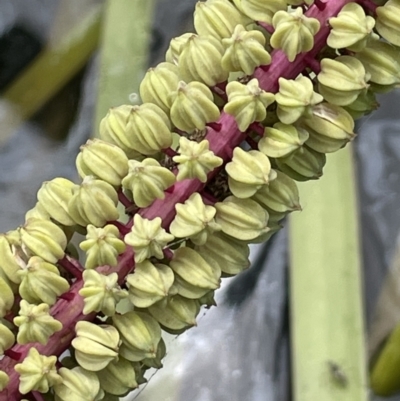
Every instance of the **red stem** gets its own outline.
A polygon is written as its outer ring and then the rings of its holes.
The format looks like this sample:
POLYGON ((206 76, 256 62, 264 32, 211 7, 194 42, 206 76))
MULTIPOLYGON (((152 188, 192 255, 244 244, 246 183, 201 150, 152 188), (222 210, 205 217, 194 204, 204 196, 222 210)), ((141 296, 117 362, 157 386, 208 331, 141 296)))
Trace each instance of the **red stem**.
POLYGON ((123 192, 122 188, 121 187, 118 191, 118 198, 122 205, 126 208, 128 208, 132 206, 132 203, 123 192))
POLYGON ((79 280, 82 276, 83 268, 81 264, 76 260, 67 255, 65 255, 62 260, 61 258, 57 263, 61 266, 72 275, 79 280))

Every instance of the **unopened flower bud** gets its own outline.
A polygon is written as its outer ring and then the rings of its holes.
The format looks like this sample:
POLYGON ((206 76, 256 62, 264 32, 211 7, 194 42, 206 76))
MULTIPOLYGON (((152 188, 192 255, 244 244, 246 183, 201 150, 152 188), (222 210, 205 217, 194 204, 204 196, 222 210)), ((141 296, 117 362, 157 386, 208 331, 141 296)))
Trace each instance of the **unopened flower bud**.
POLYGON ((107 114, 101 121, 99 135, 102 140, 116 145, 123 150, 130 159, 140 160, 142 156, 137 150, 132 149, 130 141, 127 136, 127 127, 131 115, 132 105, 123 105, 109 109, 107 114))
POLYGON ((321 71, 317 76, 319 83, 319 91, 326 101, 336 105, 342 106, 350 104, 355 101, 359 94, 368 87, 367 81, 371 77, 367 74, 363 65, 360 61, 353 57, 349 56, 339 56, 334 60, 327 58, 321 60, 321 71))
POLYGON ((38 218, 44 220, 50 220, 51 217, 44 207, 40 202, 37 202, 34 207, 26 212, 25 217, 25 221, 26 221, 31 218, 38 218))
POLYGON ((38 256, 34 256, 30 258, 26 267, 18 272, 21 278, 21 283, 19 287, 19 292, 22 298, 32 304, 42 303, 43 302, 49 305, 53 305, 56 301, 57 297, 69 290, 69 283, 65 278, 61 277, 59 271, 56 266, 47 262, 38 256))
POLYGON ((382 41, 376 36, 369 38, 366 48, 360 52, 356 53, 355 57, 362 62, 366 70, 371 76, 370 81, 379 85, 394 85, 400 83, 400 60, 397 48, 390 44, 382 41))
POLYGON ((6 277, 1 277, 1 272, 0 274, 0 317, 4 317, 11 309, 14 303, 14 294, 12 288, 11 289, 10 283, 6 277))
POLYGON ((107 276, 101 274, 94 270, 87 270, 83 272, 84 285, 78 293, 84 298, 84 304, 83 313, 88 314, 92 312, 101 312, 107 316, 112 316, 115 314, 116 304, 122 299, 128 296, 127 290, 122 290, 118 284, 118 277, 117 273, 112 273, 107 276))
POLYGON ((215 208, 217 209, 216 220, 218 224, 220 224, 224 233, 240 240, 251 241, 260 235, 269 231, 268 225, 268 212, 266 211, 254 201, 250 199, 240 199, 233 196, 229 196, 222 202, 215 203, 215 208))
POLYGON ((122 342, 120 353, 122 356, 130 361, 140 361, 146 358, 155 358, 158 344, 161 338, 161 328, 154 318, 147 314, 132 311, 121 315, 115 315, 113 318, 113 324, 118 330, 121 336, 122 342))
POLYGON ((277 169, 277 178, 270 182, 268 186, 264 186, 251 198, 268 210, 271 210, 280 213, 285 213, 301 209, 299 201, 299 192, 295 181, 277 169))
POLYGON ((227 86, 226 91, 228 97, 228 101, 223 110, 230 115, 234 116, 239 128, 242 132, 246 131, 250 124, 256 121, 262 121, 266 118, 267 114, 266 108, 275 101, 275 96, 271 93, 266 92, 259 87, 258 79, 254 78, 245 85, 235 81, 229 82, 227 86))
POLYGON ((267 184, 277 176, 271 168, 270 161, 266 155, 256 150, 245 151, 239 147, 236 147, 233 152, 232 161, 226 165, 225 169, 228 174, 228 183, 231 191, 237 198, 250 198, 258 189, 267 184))
POLYGON ((227 275, 235 275, 250 267, 249 255, 250 251, 247 243, 240 241, 221 232, 217 232, 212 235, 204 245, 195 247, 195 249, 207 262, 215 261, 220 267, 222 272, 227 275))
POLYGON ((375 21, 373 17, 365 15, 364 9, 358 3, 353 2, 345 5, 341 10, 337 16, 329 19, 329 23, 332 28, 327 40, 327 44, 332 48, 339 49, 352 46, 356 44, 365 46, 367 37, 372 31, 375 25, 375 21))
POLYGON ((270 157, 276 158, 288 156, 301 147, 308 140, 309 136, 308 132, 306 130, 299 127, 297 128, 292 125, 289 125, 281 123, 277 123, 272 127, 265 127, 264 136, 260 140, 258 144, 260 151, 270 157))
POLYGON ((322 103, 314 107, 312 117, 301 121, 302 126, 306 129, 309 134, 309 138, 305 144, 318 152, 325 153, 335 152, 355 137, 354 131, 354 121, 350 114, 347 111, 340 107, 329 103, 322 103))
POLYGON ((275 95, 275 99, 278 105, 277 110, 277 114, 280 121, 285 124, 291 124, 298 120, 302 116, 307 116, 311 114, 312 105, 313 106, 323 101, 323 97, 319 94, 313 91, 313 83, 308 77, 300 76, 294 80, 288 80, 284 78, 279 78, 279 92, 275 95))
POLYGON ((312 179, 317 179, 321 177, 323 168, 326 162, 326 158, 325 154, 317 152, 312 149, 305 146, 303 146, 287 157, 277 158, 276 161, 277 167, 286 174, 297 181, 306 181, 312 179))
POLYGON ((370 113, 378 108, 379 104, 373 91, 371 90, 363 90, 354 102, 344 107, 345 110, 351 115, 354 120, 359 118, 370 113))
POLYGON ((179 59, 179 76, 186 82, 197 81, 205 84, 208 86, 213 86, 228 79, 229 73, 222 68, 221 62, 224 52, 224 48, 221 42, 212 36, 204 37, 194 34, 188 38, 187 42, 182 45, 181 52, 179 59))
POLYGON ((81 178, 91 175, 116 187, 120 186, 122 178, 124 178, 128 172, 128 158, 122 149, 115 145, 99 139, 91 139, 86 142, 86 144, 80 147, 80 152, 77 157, 76 162, 76 167, 81 178))
POLYGON ((285 0, 273 0, 275 1, 267 0, 234 0, 234 3, 239 10, 245 15, 251 19, 255 21, 261 21, 266 23, 271 24, 273 16, 280 10, 286 10, 287 4, 285 0))
POLYGON ((139 263, 153 256, 159 259, 163 259, 163 248, 174 239, 174 236, 166 232, 161 226, 162 221, 161 218, 157 217, 152 220, 142 218, 139 214, 135 214, 134 219, 134 224, 130 233, 126 234, 124 239, 127 244, 132 246, 135 254, 135 262, 139 263))
POLYGON ((215 222, 214 218, 216 211, 215 207, 205 205, 199 193, 194 193, 186 200, 184 204, 175 204, 176 215, 170 226, 170 231, 175 237, 180 238, 190 237, 192 242, 198 245, 204 244, 209 236, 215 231, 219 231, 220 227, 215 222))
POLYGON ((126 279, 129 289, 129 298, 133 305, 139 308, 146 308, 155 303, 161 300, 167 296, 174 281, 174 274, 171 268, 163 264, 153 264, 147 260, 143 262, 136 264, 134 273, 128 275, 126 279))
POLYGON ((9 375, 2 371, 0 371, 0 392, 4 390, 7 387, 10 380, 9 375))
POLYGON ((178 289, 178 293, 186 298, 192 299, 196 299, 206 294, 209 290, 213 290, 219 288, 220 284, 221 269, 217 263, 209 263, 195 251, 187 247, 181 247, 174 252, 174 256, 170 263, 172 269, 176 275, 177 281, 176 285, 178 289))
POLYGON ((56 332, 61 330, 63 326, 62 323, 52 317, 49 313, 49 305, 44 303, 38 305, 30 304, 22 298, 20 305, 19 316, 15 317, 13 321, 15 325, 19 327, 18 331, 17 340, 18 344, 26 344, 30 342, 38 342, 42 344, 46 344, 50 336, 56 332))
POLYGON ((168 115, 173 102, 169 96, 172 91, 176 90, 179 81, 178 74, 178 67, 174 64, 166 62, 162 62, 155 67, 148 70, 140 85, 140 95, 143 101, 147 103, 153 103, 160 107, 168 115))
POLYGON ((208 140, 204 140, 199 143, 194 141, 191 141, 184 137, 181 137, 179 143, 178 155, 173 157, 173 161, 177 163, 179 172, 177 176, 177 180, 180 181, 184 179, 196 178, 205 183, 207 180, 207 174, 212 171, 217 167, 221 166, 223 162, 222 158, 216 156, 213 152, 209 150, 209 144, 208 140))
POLYGON ((397 46, 400 46, 400 0, 389 0, 385 5, 376 9, 377 20, 376 21, 376 28, 379 34, 385 39, 389 42, 397 46))
POLYGON ((68 209, 68 203, 73 195, 73 189, 77 187, 77 185, 67 179, 58 177, 50 181, 44 182, 38 192, 37 196, 40 206, 47 212, 50 217, 65 226, 71 226, 77 224, 70 215, 68 209))
POLYGON ((20 374, 20 379, 19 390, 21 394, 26 394, 32 391, 37 391, 41 393, 47 393, 50 387, 59 384, 63 381, 61 376, 57 372, 55 365, 57 361, 57 356, 48 356, 40 355, 36 348, 33 347, 29 349, 28 355, 25 358, 22 363, 15 365, 15 370, 20 374))
POLYGON ((149 307, 149 311, 154 318, 162 325, 164 330, 168 331, 180 331, 196 325, 196 317, 200 309, 199 303, 195 300, 183 298, 181 295, 174 295, 149 307))
POLYGON ((83 226, 91 224, 97 227, 102 227, 109 221, 113 221, 119 218, 119 213, 117 209, 118 199, 117 193, 111 185, 103 181, 96 179, 92 176, 86 176, 80 186, 74 190, 74 194, 68 204, 68 209, 70 214, 77 223, 83 226))
POLYGON ((171 171, 166 168, 161 166, 159 162, 152 158, 146 158, 141 162, 134 160, 129 160, 129 171, 125 178, 122 181, 123 188, 129 189, 133 195, 133 201, 137 206, 142 208, 150 206, 155 199, 164 199, 165 195, 164 191, 175 183, 176 177, 171 171))
POLYGON ((188 40, 193 34, 194 33, 186 33, 184 34, 174 38, 170 41, 170 45, 166 53, 166 54, 165 58, 167 62, 172 63, 176 65, 178 65, 180 55, 182 51, 182 47, 188 40))
MULTIPOLYGON (((113 395, 117 395, 121 396, 126 394, 130 391, 134 389, 138 386, 135 370, 131 362, 126 359, 120 356, 117 361, 113 361, 104 369, 98 372, 97 373, 101 384, 101 388, 108 393, 113 395)), ((108 398, 103 399, 108 401, 108 398)))
POLYGON ((85 269, 93 269, 99 266, 107 265, 112 266, 117 266, 117 256, 124 252, 126 247, 124 242, 119 237, 119 233, 118 228, 113 225, 107 225, 102 228, 97 228, 90 224, 87 227, 87 231, 86 240, 80 243, 79 247, 86 252, 87 256, 85 263, 85 269))
POLYGON ((279 11, 274 14, 272 21, 275 30, 271 37, 270 44, 275 49, 281 49, 286 55, 289 61, 293 62, 298 54, 311 50, 314 45, 314 37, 320 28, 320 24, 318 20, 314 18, 310 18, 304 15, 301 7, 297 7, 293 13, 289 13, 286 11, 279 11))
POLYGON ((56 401, 97 401, 103 399, 104 393, 100 388, 100 383, 99 379, 95 373, 86 370, 80 367, 75 367, 71 370, 64 367, 59 369, 59 374, 62 379, 62 383, 54 386, 56 401))
POLYGON ((231 37, 225 38, 222 42, 225 47, 225 52, 221 62, 224 69, 230 72, 237 72, 242 71, 247 75, 253 74, 255 68, 264 65, 269 65, 271 62, 271 58, 265 47, 265 43, 266 41, 264 35, 259 31, 254 30, 248 31, 241 25, 237 25, 231 37))
POLYGON ((218 121, 220 114, 218 107, 214 104, 212 92, 207 86, 200 82, 191 82, 187 84, 182 81, 180 81, 176 90, 170 94, 170 98, 172 102, 171 111, 171 121, 177 128, 183 131, 191 132, 197 128, 201 130, 204 129, 207 123, 218 121))
POLYGON ((204 2, 197 2, 194 14, 194 25, 198 34, 202 36, 207 36, 209 35, 219 39, 227 38, 231 36, 236 26, 248 22, 246 17, 238 11, 236 7, 227 0, 208 0, 204 2))
POLYGON ((22 270, 17 261, 15 257, 14 258, 12 247, 9 242, 7 236, 3 234, 0 234, 0 276, 4 276, 10 281, 16 284, 19 284, 21 280, 18 275, 18 271, 22 270))
POLYGON ((3 355, 6 350, 12 347, 15 341, 15 339, 14 335, 10 329, 5 325, 2 323, 0 323, 0 356, 3 355))
POLYGON ((166 354, 166 345, 162 337, 158 345, 157 350, 156 357, 154 358, 147 358, 142 361, 146 368, 150 368, 159 369, 163 367, 162 360, 166 354))
POLYGON ((65 249, 67 244, 67 239, 62 229, 51 221, 39 219, 31 218, 19 229, 22 243, 24 247, 28 249, 30 254, 38 256, 51 263, 56 263, 58 260, 63 258, 65 249))
POLYGON ((119 334, 116 328, 110 325, 98 325, 84 321, 79 321, 75 327, 76 335, 71 344, 75 350, 74 355, 80 366, 87 370, 96 372, 103 369, 112 361, 118 359, 118 352, 120 339, 119 334))
POLYGON ((154 104, 150 103, 145 103, 139 106, 132 106, 127 126, 126 127, 126 136, 129 142, 130 148, 145 155, 153 155, 164 149, 170 147, 172 143, 171 125, 168 116, 161 108, 154 104))

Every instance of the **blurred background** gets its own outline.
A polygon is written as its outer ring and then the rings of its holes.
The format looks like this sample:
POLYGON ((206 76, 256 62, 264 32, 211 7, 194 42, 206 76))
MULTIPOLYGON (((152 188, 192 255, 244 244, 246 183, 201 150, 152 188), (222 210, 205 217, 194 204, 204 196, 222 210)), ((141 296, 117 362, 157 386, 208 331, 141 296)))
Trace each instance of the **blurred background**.
MULTIPOLYGON (((0 0, 0 231, 5 232, 23 223, 25 212, 36 204, 36 193, 43 181, 59 176, 76 180, 75 159, 80 145, 97 132, 98 123, 110 107, 135 101, 139 83, 147 68, 163 60, 170 38, 192 30, 192 15, 196 0, 184 0, 0 0)), ((125 399, 143 401, 315 401, 298 396, 295 384, 297 371, 291 362, 293 351, 293 320, 289 311, 294 298, 289 286, 290 235, 285 228, 266 244, 252 246, 252 267, 237 278, 224 280, 223 288, 216 294, 219 307, 200 313, 198 327, 176 338, 171 336, 163 370, 151 373, 150 382, 125 399)), ((358 136, 354 142, 352 162, 357 172, 353 183, 358 189, 356 213, 359 221, 361 273, 357 276, 362 286, 360 291, 361 339, 365 339, 365 360, 374 355, 400 319, 400 254, 397 249, 400 220, 399 205, 400 191, 399 90, 379 97, 380 110, 358 122, 358 136)), ((310 320, 308 330, 319 332, 318 322, 310 320)), ((376 401, 382 400, 365 388, 365 396, 376 401)), ((354 334, 350 331, 343 331, 344 342, 354 334)), ((302 208, 312 210, 311 202, 302 208)), ((315 304, 325 301, 314 299, 315 304)), ((395 396, 389 400, 400 400, 395 396)), ((348 398, 334 398, 340 401, 348 398)))

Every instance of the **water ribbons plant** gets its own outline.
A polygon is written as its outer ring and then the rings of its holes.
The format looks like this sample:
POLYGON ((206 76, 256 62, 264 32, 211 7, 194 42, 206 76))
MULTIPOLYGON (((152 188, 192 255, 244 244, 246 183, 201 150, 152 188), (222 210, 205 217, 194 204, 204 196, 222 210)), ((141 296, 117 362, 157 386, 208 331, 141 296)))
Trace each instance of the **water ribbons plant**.
POLYGON ((380 6, 368 0, 353 2, 345 0, 233 0, 209 0, 197 4, 194 16, 195 33, 188 33, 172 40, 165 61, 148 71, 139 87, 142 104, 112 108, 100 124, 100 139, 89 140, 82 148, 75 162, 82 182, 76 184, 64 178, 56 178, 43 184, 38 193, 36 206, 26 214, 26 221, 21 227, 0 236, 0 353, 0 401, 33 400, 116 400, 145 381, 144 374, 149 367, 160 368, 166 351, 161 331, 178 334, 195 325, 200 307, 214 305, 213 295, 222 277, 235 275, 248 267, 249 243, 266 241, 280 226, 280 222, 288 213, 300 209, 296 182, 320 178, 326 160, 325 154, 339 150, 354 137, 354 120, 376 108, 375 93, 391 90, 400 79, 400 0, 391 0, 380 6), (77 242, 86 256, 80 260, 72 241, 77 242), (122 204, 125 212, 121 217, 118 207, 122 204))

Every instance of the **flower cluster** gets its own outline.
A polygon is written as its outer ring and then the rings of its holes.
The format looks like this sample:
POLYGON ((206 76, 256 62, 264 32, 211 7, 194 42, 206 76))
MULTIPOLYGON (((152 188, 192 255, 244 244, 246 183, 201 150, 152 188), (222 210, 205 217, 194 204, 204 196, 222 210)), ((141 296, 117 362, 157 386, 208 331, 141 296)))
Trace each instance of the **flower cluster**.
POLYGON ((36 206, 26 214, 26 221, 21 227, 0 236, 0 392, 0 401, 15 401, 44 392, 49 400, 116 400, 145 381, 144 374, 149 367, 160 368, 166 351, 161 332, 178 334, 195 325, 201 307, 215 305, 213 295, 223 277, 236 275, 248 267, 249 244, 265 241, 281 227, 281 222, 288 213, 301 209, 296 182, 317 179, 322 175, 327 153, 338 151, 354 138, 354 120, 376 108, 375 93, 391 89, 400 82, 400 2, 391 0, 379 7, 368 1, 331 0, 327 1, 267 0, 208 0, 197 4, 194 14, 195 33, 188 33, 172 40, 164 61, 147 72, 140 86, 141 105, 124 105, 111 109, 100 125, 100 139, 89 140, 82 148, 75 162, 82 182, 76 184, 64 178, 56 178, 43 184, 38 193, 36 206), (81 258, 73 244, 78 242, 84 254, 81 258))

